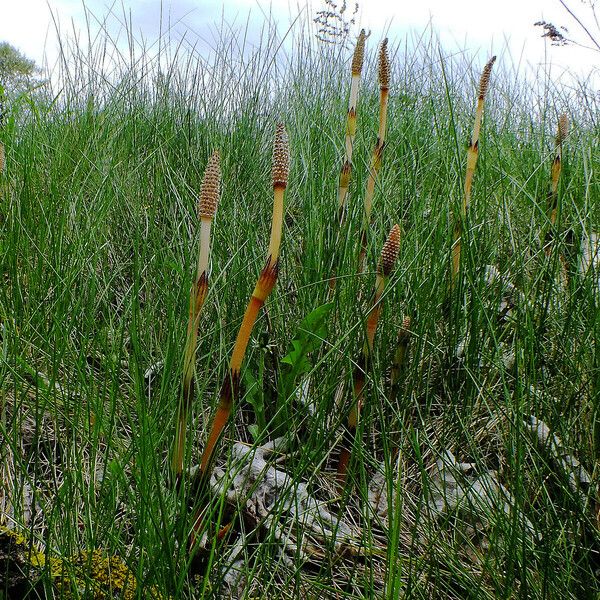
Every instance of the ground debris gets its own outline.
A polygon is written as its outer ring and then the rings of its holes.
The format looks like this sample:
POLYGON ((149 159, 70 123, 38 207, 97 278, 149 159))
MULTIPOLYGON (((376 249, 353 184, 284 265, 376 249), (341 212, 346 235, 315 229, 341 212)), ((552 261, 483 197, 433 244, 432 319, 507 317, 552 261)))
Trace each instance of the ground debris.
MULTIPOLYGON (((252 524, 254 531, 268 535, 277 546, 276 553, 287 568, 296 568, 297 561, 318 563, 331 551, 340 555, 360 555, 366 552, 361 543, 359 528, 344 518, 329 511, 327 502, 318 499, 310 492, 307 484, 294 478, 284 470, 275 466, 275 455, 285 450, 285 443, 280 439, 255 447, 236 442, 232 449, 232 458, 227 468, 216 468, 210 480, 211 491, 215 496, 224 497, 227 503, 244 518, 245 522, 252 524)), ((247 560, 244 550, 247 546, 246 534, 242 532, 228 553, 222 567, 223 586, 222 593, 229 597, 239 597, 243 589, 245 594, 250 584, 245 575, 248 571, 247 560)))
POLYGON ((368 502, 374 515, 380 518, 383 523, 387 525, 389 510, 386 475, 385 470, 385 463, 381 462, 378 466, 369 482, 368 489, 368 502))
POLYGON ((228 470, 216 469, 210 480, 211 489, 215 495, 224 495, 229 504, 242 508, 244 515, 261 527, 265 527, 272 531, 281 545, 282 557, 297 555, 298 551, 307 559, 320 554, 323 545, 331 546, 338 552, 359 551, 354 545, 360 538, 355 527, 329 511, 325 502, 317 500, 309 491, 306 483, 297 481, 284 471, 268 463, 266 455, 282 450, 281 440, 254 447, 239 443, 233 444, 231 465, 228 470))
MULTIPOLYGON (((432 472, 427 476, 423 487, 427 491, 429 512, 434 518, 438 516, 456 511, 461 515, 463 521, 468 524, 481 524, 485 527, 489 527, 497 513, 509 516, 513 510, 518 510, 513 496, 499 481, 497 475, 494 471, 485 471, 478 476, 475 464, 458 462, 450 450, 444 449, 441 453, 432 472)), ((524 515, 520 515, 520 519, 524 524, 529 533, 535 536, 535 531, 533 525, 524 515)))
POLYGON ((590 475, 581 464, 578 459, 567 451, 560 437, 552 433, 548 425, 543 421, 531 414, 525 421, 525 429, 530 432, 540 447, 548 454, 551 459, 559 468, 568 480, 568 484, 571 490, 579 499, 583 506, 587 506, 590 496, 590 491, 592 484, 592 479, 590 475))

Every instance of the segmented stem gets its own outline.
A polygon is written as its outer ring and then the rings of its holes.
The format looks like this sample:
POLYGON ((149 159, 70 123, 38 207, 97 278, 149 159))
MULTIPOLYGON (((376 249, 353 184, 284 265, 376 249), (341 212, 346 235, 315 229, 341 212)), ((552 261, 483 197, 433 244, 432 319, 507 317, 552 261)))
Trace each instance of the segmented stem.
MULTIPOLYGON (((340 171, 338 187, 338 212, 337 235, 339 240, 339 233, 345 222, 349 187, 352 174, 352 158, 354 141, 357 129, 357 108, 361 76, 364 59, 365 44, 367 36, 363 28, 359 35, 354 52, 351 68, 351 85, 347 117, 345 141, 345 155, 340 171)), ((329 282, 330 292, 335 288, 336 280, 335 276, 332 272, 329 282)), ((337 244, 333 244, 334 251, 337 244)), ((331 271, 336 272, 333 266, 331 271)))
POLYGON ((555 154, 551 169, 551 191, 549 199, 549 218, 551 226, 555 226, 558 209, 558 189, 559 181, 562 169, 562 149, 563 143, 568 134, 568 118, 566 114, 562 114, 559 119, 557 129, 557 133, 555 143, 555 154))
POLYGON ((397 386, 399 382, 401 374, 406 366, 407 356, 410 340, 410 336, 411 318, 408 316, 403 319, 402 325, 398 333, 397 344, 392 363, 390 377, 390 384, 392 392, 392 401, 395 400, 397 386))
POLYGON ((378 138, 373 151, 365 193, 363 222, 360 239, 360 247, 358 265, 359 272, 364 272, 366 253, 373 201, 377 178, 381 167, 386 134, 390 79, 390 64, 387 46, 388 42, 387 37, 382 43, 380 48, 379 61, 380 104, 378 138))
POLYGON ((365 30, 363 28, 359 35, 354 52, 351 69, 351 86, 347 118, 345 142, 345 156, 340 173, 338 193, 338 205, 341 212, 346 206, 348 189, 351 176, 352 166, 353 143, 356 135, 357 125, 356 117, 360 83, 363 64, 366 38, 365 30))
MULTIPOLYGON (((569 124, 567 115, 564 112, 559 118, 557 128, 557 134, 555 140, 555 153, 551 168, 551 187, 548 196, 548 215, 549 225, 544 240, 544 250, 547 257, 551 257, 553 245, 553 239, 558 216, 559 200, 558 189, 562 168, 563 143, 568 135, 569 124)), ((566 259, 564 255, 560 252, 559 256, 560 264, 560 273, 563 283, 568 282, 568 267, 566 259)))
POLYGON ((278 276, 278 262, 282 232, 284 201, 284 193, 287 186, 289 169, 289 145, 287 135, 283 124, 278 124, 276 130, 272 166, 272 180, 274 195, 272 223, 267 261, 258 279, 249 301, 233 348, 228 371, 222 384, 217 411, 213 419, 206 445, 201 458, 200 469, 200 476, 205 478, 209 472, 216 445, 230 417, 239 387, 240 371, 254 324, 261 308, 274 287, 278 276))
POLYGON ((383 304, 383 294, 388 280, 398 256, 400 244, 400 227, 396 224, 392 229, 383 247, 377 270, 374 295, 372 305, 367 316, 365 341, 363 346, 362 353, 353 372, 353 399, 348 418, 347 427, 344 434, 343 445, 338 458, 337 478, 340 491, 345 487, 349 462, 351 457, 351 449, 356 433, 360 411, 362 407, 366 373, 372 356, 375 336, 383 304))
POLYGON ((460 269, 461 247, 464 219, 465 220, 470 203, 472 186, 473 179, 478 159, 479 149, 479 139, 484 107, 485 98, 489 87, 491 72, 497 56, 493 56, 484 67, 480 80, 474 125, 471 143, 467 153, 467 161, 463 200, 460 217, 455 220, 454 231, 454 243, 452 249, 452 285, 454 285, 460 269))
POLYGON ((195 282, 190 292, 188 321, 184 359, 182 383, 182 390, 178 410, 174 447, 172 458, 172 469, 179 482, 183 469, 187 423, 188 417, 193 403, 194 393, 194 368, 196 353, 199 323, 201 310, 208 292, 208 270, 212 220, 216 212, 220 195, 221 179, 219 152, 215 151, 210 158, 206 167, 202 184, 198 206, 198 213, 201 223, 199 247, 195 282))

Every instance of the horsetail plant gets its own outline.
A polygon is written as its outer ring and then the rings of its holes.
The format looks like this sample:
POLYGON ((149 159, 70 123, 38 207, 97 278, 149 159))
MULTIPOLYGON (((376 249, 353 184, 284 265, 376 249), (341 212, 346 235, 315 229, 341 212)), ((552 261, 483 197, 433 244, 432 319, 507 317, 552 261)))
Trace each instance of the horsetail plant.
POLYGON ((362 29, 359 35, 354 52, 351 67, 351 86, 347 119, 345 143, 345 157, 340 172, 338 192, 338 203, 340 214, 340 223, 343 222, 348 192, 352 169, 352 160, 353 146, 357 128, 357 107, 361 75, 363 66, 366 37, 365 29, 362 29))
MULTIPOLYGON (((345 222, 349 186, 352 173, 352 160, 353 148, 357 127, 357 106, 361 76, 364 60, 365 45, 367 36, 364 29, 362 29, 357 40, 351 64, 351 85, 345 137, 345 155, 340 172, 338 190, 338 226, 337 233, 332 235, 331 239, 338 237, 345 222)), ((336 283, 335 268, 333 267, 329 282, 329 291, 331 292, 335 289, 336 283)))
POLYGON ((219 403, 200 462, 200 476, 203 478, 208 475, 212 457, 217 443, 229 419, 239 388, 240 370, 253 327, 259 312, 275 285, 278 274, 280 245, 281 241, 285 190, 287 186, 289 167, 289 147, 287 135, 284 125, 279 123, 276 128, 272 167, 272 178, 274 197, 271 232, 267 260, 257 282, 248 304, 233 348, 228 371, 221 386, 219 403))
MULTIPOLYGON (((567 115, 563 113, 559 118, 557 128, 557 134, 555 140, 555 155, 552 163, 551 172, 551 187, 548 199, 548 217, 550 229, 555 228, 558 212, 558 186, 560 177, 562 170, 562 164, 563 144, 568 134, 569 124, 567 115)), ((550 244, 551 230, 546 236, 545 253, 549 256, 551 252, 551 242, 550 244)))
POLYGON ((198 206, 198 214, 201 225, 196 274, 195 282, 190 292, 188 321, 184 359, 182 389, 178 410, 177 425, 172 462, 172 469, 177 481, 181 480, 185 450, 185 443, 187 423, 194 396, 194 371, 200 315, 208 290, 208 275, 211 231, 212 221, 216 213, 221 187, 220 157, 217 150, 210 157, 206 167, 202 184, 198 206))
POLYGON ((338 458, 337 475, 339 487, 342 491, 345 486, 352 445, 355 436, 360 411, 362 406, 366 372, 373 352, 374 340, 383 304, 383 294, 388 281, 398 256, 400 243, 400 228, 396 223, 391 230, 382 250, 377 270, 374 295, 371 308, 367 316, 366 327, 366 337, 361 354, 353 373, 353 402, 349 413, 344 442, 338 458))
POLYGON ((386 37, 380 47, 378 67, 378 74, 380 89, 380 99, 379 122, 378 136, 371 160, 365 194, 364 203, 364 217, 361 235, 358 272, 364 272, 368 231, 369 227, 375 188, 377 178, 381 165, 383 153, 385 145, 385 139, 387 124, 387 113, 389 96, 390 74, 390 64, 387 46, 388 42, 386 37))
POLYGON ((452 287, 455 284, 460 267, 461 247, 463 228, 470 202, 473 178, 477 163, 479 151, 479 138, 483 115, 484 103, 489 85, 492 68, 496 60, 496 56, 492 56, 484 68, 480 79, 474 126, 471 143, 467 153, 467 162, 465 180, 463 201, 461 209, 460 216, 456 219, 454 227, 454 242, 452 248, 452 287))

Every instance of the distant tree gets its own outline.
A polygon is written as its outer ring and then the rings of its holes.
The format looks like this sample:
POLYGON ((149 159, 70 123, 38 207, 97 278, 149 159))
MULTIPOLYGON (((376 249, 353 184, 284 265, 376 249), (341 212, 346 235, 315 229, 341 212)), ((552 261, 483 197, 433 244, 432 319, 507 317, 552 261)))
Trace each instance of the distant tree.
POLYGON ((33 60, 29 59, 16 48, 6 42, 0 42, 0 127, 4 122, 6 101, 9 95, 20 93, 28 90, 34 87, 37 83, 37 77, 39 69, 33 60))

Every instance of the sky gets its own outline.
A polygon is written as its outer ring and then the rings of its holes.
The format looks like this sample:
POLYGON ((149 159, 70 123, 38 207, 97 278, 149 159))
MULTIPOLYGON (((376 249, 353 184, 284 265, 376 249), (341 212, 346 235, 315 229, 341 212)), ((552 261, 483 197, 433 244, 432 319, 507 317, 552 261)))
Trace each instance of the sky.
MULTIPOLYGON (((584 41, 584 34, 557 0, 359 0, 358 22, 379 40, 387 32, 392 42, 421 32, 432 26, 439 36, 445 50, 449 52, 459 49, 484 62, 492 53, 500 53, 505 60, 521 64, 521 69, 535 70, 538 65, 552 63, 554 76, 559 79, 573 72, 583 76, 600 67, 600 53, 573 47, 554 47, 541 37, 541 30, 533 24, 540 19, 568 27, 568 36, 584 41)), ((86 36, 86 7, 92 30, 98 30, 98 22, 107 22, 109 31, 116 31, 126 15, 133 25, 133 32, 151 42, 157 38, 161 21, 171 25, 171 39, 176 40, 185 37, 188 43, 210 39, 219 21, 242 25, 250 17, 252 23, 260 23, 269 12, 283 28, 299 14, 314 16, 316 11, 325 8, 325 0, 313 0, 311 5, 285 0, 102 0, 63 0, 0 0, 0 41, 7 41, 40 64, 52 66, 58 55, 58 38, 76 35, 86 36)), ((589 20, 588 0, 568 0, 568 4, 584 19, 589 20)), ((591 81, 600 80, 597 74, 591 81)))

